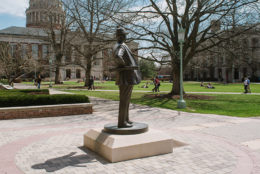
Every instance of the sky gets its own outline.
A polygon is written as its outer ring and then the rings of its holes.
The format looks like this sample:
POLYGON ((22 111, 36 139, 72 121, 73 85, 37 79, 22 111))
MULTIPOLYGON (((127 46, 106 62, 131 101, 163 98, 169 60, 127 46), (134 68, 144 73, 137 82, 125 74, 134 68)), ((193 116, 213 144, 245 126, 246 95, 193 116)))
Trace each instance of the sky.
POLYGON ((25 27, 26 23, 25 11, 29 4, 29 0, 0 0, 1 7, 0 10, 0 29, 3 29, 12 26, 16 26, 25 27))

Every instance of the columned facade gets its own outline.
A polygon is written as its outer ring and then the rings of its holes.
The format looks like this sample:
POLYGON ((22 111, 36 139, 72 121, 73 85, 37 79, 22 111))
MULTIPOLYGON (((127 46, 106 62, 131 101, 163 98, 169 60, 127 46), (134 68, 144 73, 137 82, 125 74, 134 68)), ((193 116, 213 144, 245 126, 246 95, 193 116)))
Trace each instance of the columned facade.
POLYGON ((60 0, 30 0, 29 8, 26 11, 26 27, 40 28, 44 28, 47 27, 52 24, 55 28, 59 28, 61 24, 61 20, 63 15, 64 15, 62 8, 62 6, 60 0))

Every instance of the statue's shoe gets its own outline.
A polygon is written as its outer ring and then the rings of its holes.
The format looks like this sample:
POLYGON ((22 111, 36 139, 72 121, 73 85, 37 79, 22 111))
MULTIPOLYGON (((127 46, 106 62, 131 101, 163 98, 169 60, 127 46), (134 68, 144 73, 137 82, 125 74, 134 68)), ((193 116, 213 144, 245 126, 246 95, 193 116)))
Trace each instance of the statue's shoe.
POLYGON ((133 125, 126 122, 122 125, 118 125, 118 128, 126 128, 134 126, 133 125))
POLYGON ((130 124, 133 124, 133 122, 129 120, 125 121, 130 124))

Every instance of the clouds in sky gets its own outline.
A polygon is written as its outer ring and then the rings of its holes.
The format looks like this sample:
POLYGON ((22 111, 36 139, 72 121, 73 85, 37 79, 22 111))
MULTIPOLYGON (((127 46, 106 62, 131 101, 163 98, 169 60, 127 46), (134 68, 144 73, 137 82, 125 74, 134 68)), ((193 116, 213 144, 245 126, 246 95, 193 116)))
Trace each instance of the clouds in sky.
POLYGON ((0 0, 1 7, 0 10, 0 14, 6 14, 19 17, 25 17, 25 11, 29 4, 29 0, 0 0))

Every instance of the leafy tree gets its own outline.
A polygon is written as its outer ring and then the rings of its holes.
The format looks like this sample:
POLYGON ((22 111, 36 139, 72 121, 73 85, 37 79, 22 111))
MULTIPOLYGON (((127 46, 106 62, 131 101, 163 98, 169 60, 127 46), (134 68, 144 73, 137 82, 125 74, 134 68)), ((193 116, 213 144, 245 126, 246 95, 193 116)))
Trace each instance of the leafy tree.
POLYGON ((156 74, 156 67, 154 62, 152 61, 147 60, 143 59, 140 59, 139 61, 139 65, 142 76, 143 79, 147 78, 151 78, 155 76, 156 74))

